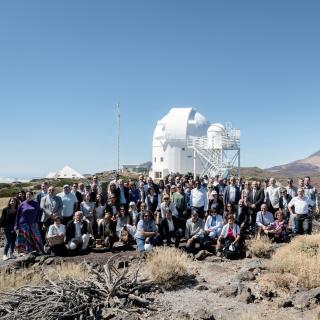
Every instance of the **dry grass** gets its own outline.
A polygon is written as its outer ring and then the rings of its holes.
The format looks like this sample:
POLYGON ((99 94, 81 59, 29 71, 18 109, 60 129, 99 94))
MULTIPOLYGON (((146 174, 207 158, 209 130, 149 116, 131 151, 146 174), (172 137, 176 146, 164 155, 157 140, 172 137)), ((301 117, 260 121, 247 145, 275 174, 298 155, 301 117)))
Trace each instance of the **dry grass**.
POLYGON ((289 293, 291 290, 295 290, 298 283, 298 277, 288 273, 287 274, 273 273, 262 274, 258 279, 258 284, 262 291, 267 292, 276 290, 277 292, 281 292, 285 294, 289 293))
POLYGON ((37 286, 45 283, 47 278, 53 281, 58 281, 70 278, 78 280, 83 280, 87 279, 88 275, 87 271, 81 264, 69 263, 62 263, 64 264, 48 267, 45 271, 45 273, 37 271, 33 269, 24 269, 11 273, 0 272, 0 291, 5 291, 17 289, 27 285, 37 286))
POLYGON ((296 238, 288 245, 277 250, 277 251, 273 256, 270 262, 270 268, 272 272, 283 273, 288 272, 298 277, 299 284, 307 288, 314 288, 320 286, 320 253, 319 249, 320 243, 320 234, 314 235, 300 236, 296 238))
POLYGON ((187 254, 175 248, 161 247, 154 249, 147 258, 146 264, 144 269, 149 278, 155 283, 164 286, 168 289, 172 288, 182 281, 183 279, 187 279, 191 276, 190 267, 190 260, 187 255, 187 254))
POLYGON ((271 241, 267 238, 263 238, 259 239, 253 239, 248 242, 248 249, 251 254, 256 257, 263 258, 270 258, 271 255, 273 250, 271 241))

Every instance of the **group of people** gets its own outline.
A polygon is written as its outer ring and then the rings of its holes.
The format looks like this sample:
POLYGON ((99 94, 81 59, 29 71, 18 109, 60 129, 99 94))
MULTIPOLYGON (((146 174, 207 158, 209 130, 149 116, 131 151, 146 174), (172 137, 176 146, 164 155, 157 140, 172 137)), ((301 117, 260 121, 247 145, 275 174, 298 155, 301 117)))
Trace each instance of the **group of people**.
POLYGON ((6 241, 3 260, 7 260, 17 254, 24 254, 34 251, 56 255, 66 255, 87 250, 89 246, 103 247, 112 250, 115 241, 121 241, 126 245, 135 242, 138 252, 151 250, 155 246, 165 245, 178 247, 182 239, 187 243, 183 246, 188 252, 192 252, 197 248, 210 248, 234 257, 240 254, 244 247, 244 240, 249 237, 269 237, 278 242, 285 242, 297 234, 310 234, 312 230, 312 218, 314 213, 319 213, 318 195, 316 190, 311 184, 310 176, 298 180, 298 186, 294 187, 292 179, 287 179, 287 186, 279 186, 273 177, 262 182, 258 181, 245 181, 240 177, 236 178, 232 176, 227 180, 217 176, 213 178, 203 177, 195 179, 190 175, 181 176, 172 174, 156 183, 149 177, 140 176, 138 181, 125 181, 117 176, 109 183, 107 191, 103 192, 99 179, 95 175, 90 184, 74 182, 72 186, 64 185, 61 193, 55 193, 55 187, 43 182, 40 191, 34 196, 32 191, 21 191, 17 196, 10 199, 0 218, 0 226, 3 227, 6 241))

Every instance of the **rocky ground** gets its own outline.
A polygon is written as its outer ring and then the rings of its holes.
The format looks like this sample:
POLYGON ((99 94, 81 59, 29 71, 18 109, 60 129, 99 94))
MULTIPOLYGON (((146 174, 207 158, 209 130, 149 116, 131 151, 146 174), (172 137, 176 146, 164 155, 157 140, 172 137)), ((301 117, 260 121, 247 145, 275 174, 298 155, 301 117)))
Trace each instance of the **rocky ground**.
MULTIPOLYGON (((262 319, 318 319, 318 305, 320 301, 320 288, 308 290, 293 285, 288 288, 276 289, 262 281, 263 277, 270 275, 268 268, 268 259, 249 258, 233 261, 214 256, 202 250, 194 259, 190 259, 194 275, 192 279, 186 281, 174 290, 153 290, 142 297, 152 300, 152 310, 146 310, 138 317, 136 313, 131 319, 230 319, 234 318, 251 320, 262 319)), ((33 268, 38 268, 42 265, 45 267, 57 263, 61 263, 61 258, 53 258, 46 256, 21 258, 1 263, 1 270, 24 267, 33 268)), ((85 260, 91 265, 95 267, 102 265, 109 259, 112 253, 106 252, 93 252, 86 255, 64 258, 63 261, 79 263, 85 260)), ((124 265, 135 268, 141 260, 143 265, 143 258, 137 256, 136 251, 120 251, 117 256, 115 266, 119 271, 124 265)), ((107 319, 129 319, 132 317, 110 314, 107 319)), ((143 278, 144 274, 139 275, 143 278)))

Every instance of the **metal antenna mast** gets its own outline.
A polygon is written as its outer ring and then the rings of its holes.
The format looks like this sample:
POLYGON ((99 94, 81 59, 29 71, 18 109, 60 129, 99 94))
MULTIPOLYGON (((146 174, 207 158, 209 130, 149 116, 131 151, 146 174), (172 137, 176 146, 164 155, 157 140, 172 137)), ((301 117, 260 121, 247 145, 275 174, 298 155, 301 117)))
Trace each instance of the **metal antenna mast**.
POLYGON ((120 107, 119 102, 116 107, 117 117, 117 173, 119 173, 120 169, 120 107))

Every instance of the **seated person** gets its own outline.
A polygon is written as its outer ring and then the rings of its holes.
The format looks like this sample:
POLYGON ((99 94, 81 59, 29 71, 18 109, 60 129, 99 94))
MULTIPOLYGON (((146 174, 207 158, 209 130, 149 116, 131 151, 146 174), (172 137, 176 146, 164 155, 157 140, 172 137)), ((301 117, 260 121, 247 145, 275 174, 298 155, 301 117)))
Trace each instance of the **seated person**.
POLYGON ((115 241, 115 223, 112 219, 112 215, 111 212, 106 212, 104 218, 100 223, 99 228, 99 235, 101 239, 102 243, 103 246, 111 250, 115 241))
POLYGON ((230 214, 227 218, 227 224, 223 227, 220 235, 217 242, 217 250, 221 252, 222 251, 234 252, 234 256, 235 256, 239 253, 241 244, 240 241, 240 228, 235 222, 234 216, 230 214))
POLYGON ((66 238, 67 248, 72 251, 78 249, 84 250, 87 249, 90 238, 90 236, 88 233, 88 223, 83 218, 83 214, 81 211, 77 211, 74 215, 74 220, 70 221, 67 225, 66 232, 66 238))
POLYGON ((205 224, 203 219, 200 219, 196 210, 192 210, 191 216, 192 217, 187 220, 185 232, 185 237, 187 240, 186 250, 189 251, 193 251, 196 243, 199 243, 201 248, 203 246, 204 238, 204 228, 205 224))
POLYGON ((53 256, 61 256, 65 254, 65 246, 64 241, 66 233, 66 230, 65 225, 61 224, 61 217, 57 216, 52 220, 54 220, 54 224, 50 225, 49 228, 47 235, 47 242, 50 248, 51 254, 53 256))
MULTIPOLYGON (((256 224, 258 228, 258 239, 263 235, 267 235, 270 233, 268 232, 274 229, 273 223, 274 223, 273 213, 267 211, 267 206, 264 202, 261 206, 261 211, 260 211, 257 213, 256 224)), ((272 236, 271 232, 270 235, 272 236)))
MULTIPOLYGON (((118 218, 117 216, 116 233, 117 237, 121 240, 125 240, 121 237, 123 234, 123 228, 126 231, 126 227, 129 223, 130 225, 130 216, 127 212, 124 206, 120 206, 119 211, 118 218)), ((126 236, 127 240, 126 241, 122 241, 124 242, 128 241, 128 233, 126 232, 126 236)))
POLYGON ((217 209, 213 207, 210 209, 210 213, 206 220, 205 226, 204 229, 206 234, 213 240, 218 238, 221 232, 223 225, 223 220, 222 216, 217 214, 217 209))
POLYGON ((289 233, 288 224, 285 218, 285 215, 283 211, 279 210, 275 213, 276 220, 275 221, 272 225, 273 229, 269 230, 268 233, 275 236, 274 237, 275 242, 280 243, 289 241, 289 233))
POLYGON ((165 218, 161 221, 160 228, 160 233, 162 240, 166 240, 167 241, 167 245, 170 246, 174 241, 175 247, 179 247, 179 244, 183 234, 181 229, 179 227, 179 223, 178 219, 174 216, 173 215, 169 208, 165 214, 165 218))
POLYGON ((135 235, 137 246, 137 251, 140 252, 144 252, 146 247, 150 248, 150 245, 155 246, 162 245, 162 241, 160 235, 159 237, 157 227, 153 218, 153 216, 152 212, 146 211, 143 214, 142 219, 138 222, 137 229, 135 235))
POLYGON ((131 201, 129 204, 129 215, 132 222, 133 227, 134 226, 137 226, 138 220, 139 222, 139 217, 140 215, 135 202, 131 201))

